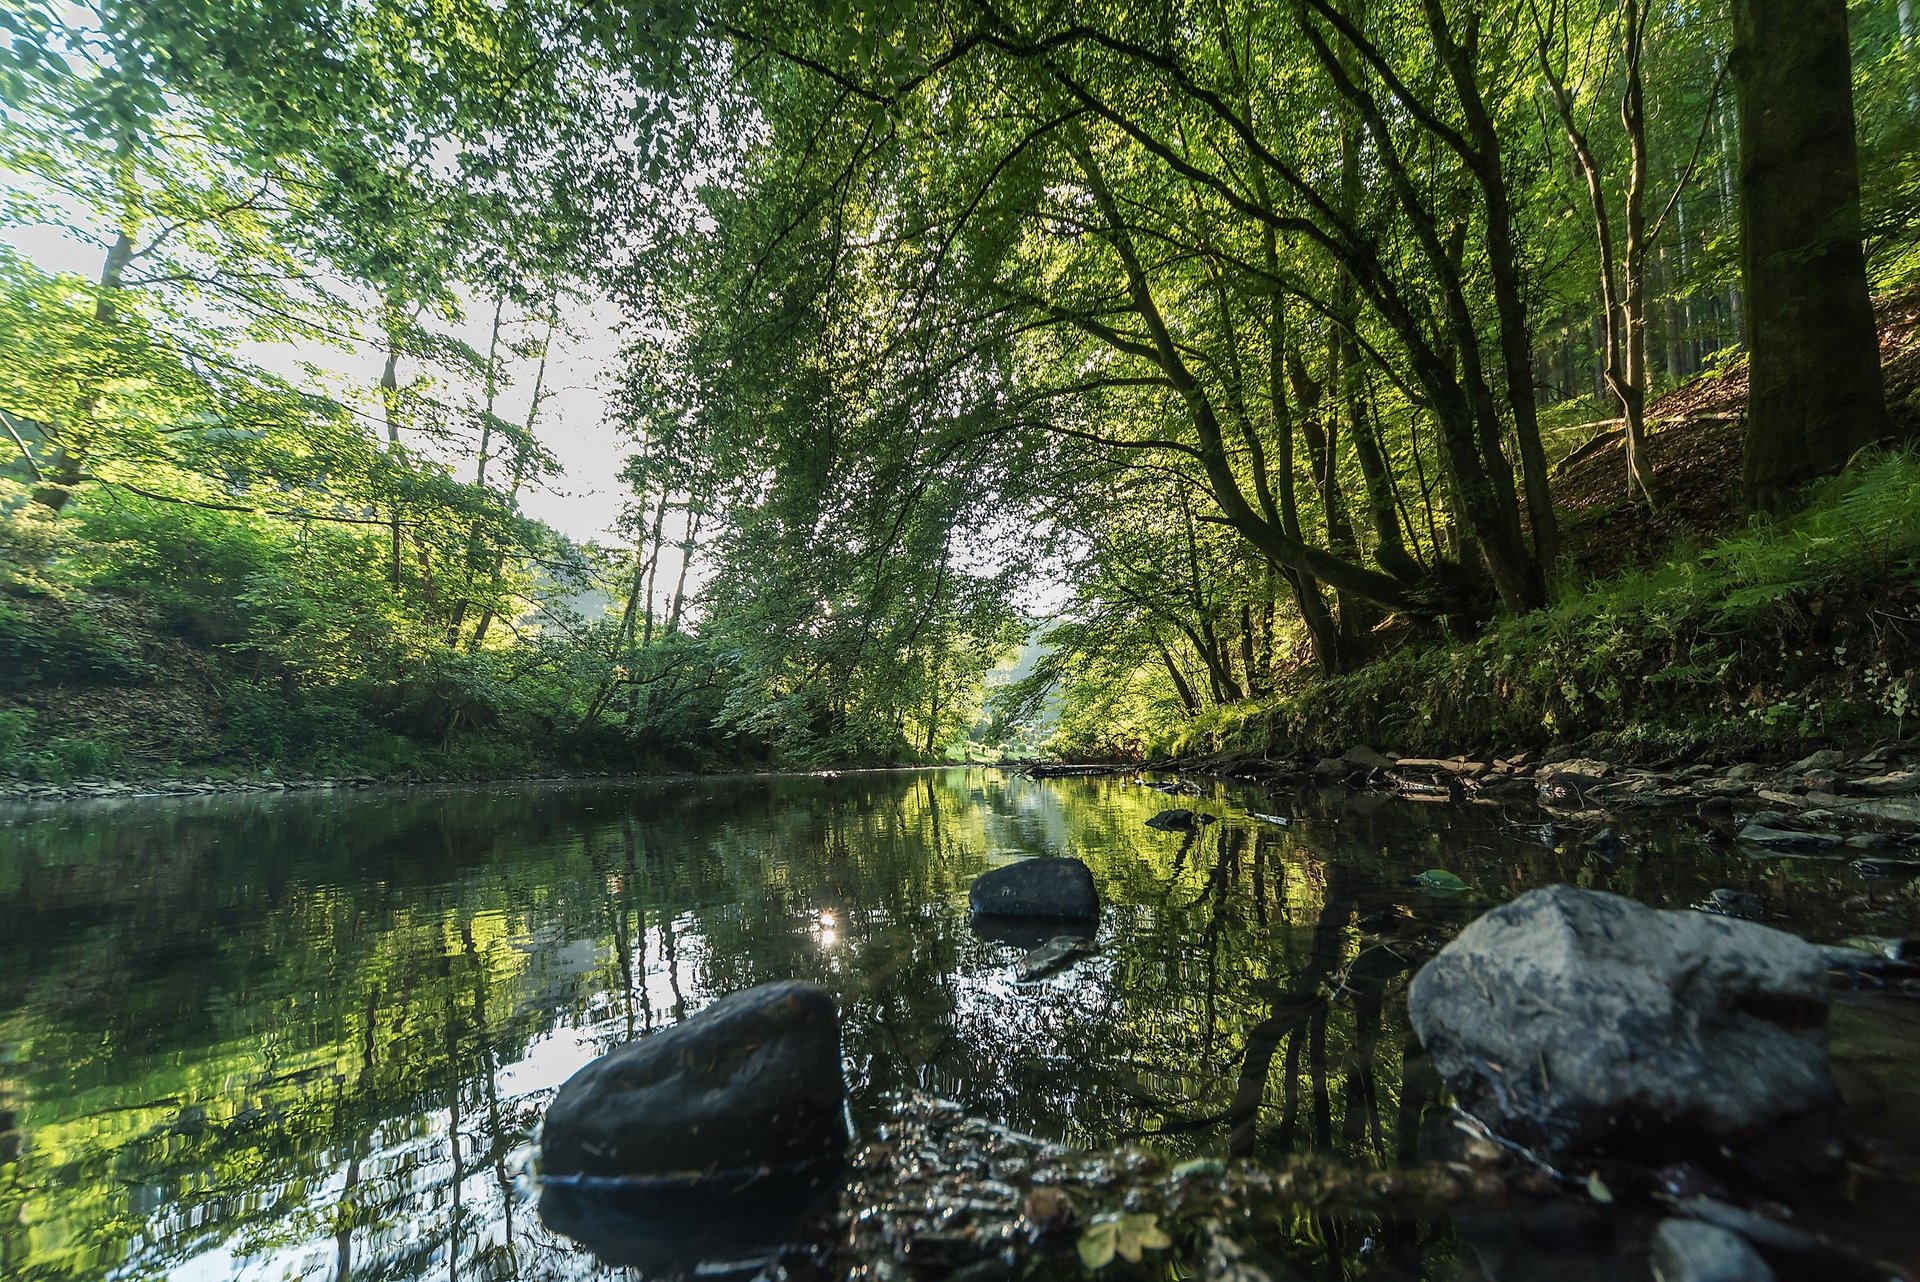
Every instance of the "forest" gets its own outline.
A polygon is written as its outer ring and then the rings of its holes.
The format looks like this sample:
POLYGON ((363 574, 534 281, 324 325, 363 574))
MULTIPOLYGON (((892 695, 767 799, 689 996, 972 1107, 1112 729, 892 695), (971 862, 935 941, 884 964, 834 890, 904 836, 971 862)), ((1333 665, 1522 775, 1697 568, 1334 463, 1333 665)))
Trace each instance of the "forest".
POLYGON ((1090 0, 669 0, 644 7, 583 0, 3 0, 0 37, 0 774, 32 780, 140 773, 499 775, 556 769, 679 770, 1031 756, 1132 759, 1338 750, 1366 741, 1434 753, 1595 739, 1627 752, 1757 752, 1905 733, 1920 691, 1920 18, 1910 0, 1090 0), (573 485, 555 446, 596 433, 618 440, 620 519, 600 536, 552 520, 573 485), (596 422, 568 393, 585 376, 601 391, 596 422))

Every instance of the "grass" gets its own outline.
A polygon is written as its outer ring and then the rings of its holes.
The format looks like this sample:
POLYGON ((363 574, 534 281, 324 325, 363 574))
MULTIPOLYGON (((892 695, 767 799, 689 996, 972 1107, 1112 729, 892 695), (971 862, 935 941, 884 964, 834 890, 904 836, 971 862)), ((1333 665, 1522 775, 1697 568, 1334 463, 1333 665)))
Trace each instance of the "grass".
POLYGON ((1361 742, 1416 753, 1512 749, 1580 739, 1642 757, 1698 752, 1747 753, 1905 735, 1920 710, 1920 460, 1902 453, 1871 458, 1817 489, 1803 514, 1785 523, 1756 523, 1707 547, 1677 547, 1662 564, 1597 583, 1571 585, 1551 607, 1501 621, 1472 641, 1405 649, 1364 669, 1256 704, 1229 706, 1191 724, 1166 747, 1176 753, 1335 753, 1361 742))

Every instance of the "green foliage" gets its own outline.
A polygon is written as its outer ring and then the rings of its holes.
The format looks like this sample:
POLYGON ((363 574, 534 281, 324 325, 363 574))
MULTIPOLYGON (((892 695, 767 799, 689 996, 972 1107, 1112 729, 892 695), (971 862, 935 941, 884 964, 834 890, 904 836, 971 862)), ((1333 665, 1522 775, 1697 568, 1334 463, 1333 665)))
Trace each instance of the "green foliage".
POLYGON ((1082 1231, 1077 1244, 1077 1254, 1086 1269, 1097 1271, 1105 1268, 1117 1258, 1136 1264, 1141 1262, 1146 1252, 1164 1250, 1172 1245, 1172 1240, 1159 1223, 1157 1216, 1149 1213, 1124 1213, 1114 1212, 1095 1217, 1082 1231))
MULTIPOLYGON (((653 7, 644 23, 569 0, 195 0, 189 4, 29 5, 8 20, 0 62, 0 223, 58 230, 99 257, 76 274, 0 248, 0 587, 53 605, 0 619, 0 676, 59 736, 57 685, 194 684, 220 730, 192 751, 247 763, 410 770, 941 759, 975 732, 1111 756, 1227 741, 1348 688, 1399 708, 1414 667, 1449 685, 1402 719, 1565 730, 1627 716, 1647 689, 1722 692, 1751 673, 1700 638, 1806 612, 1810 572, 1775 549, 1723 549, 1715 583, 1631 584, 1499 624, 1473 658, 1377 657, 1400 626, 1442 636, 1551 599, 1546 460, 1581 445, 1613 403, 1594 386, 1593 286, 1620 211, 1589 219, 1566 150, 1580 131, 1611 185, 1644 141, 1660 218, 1646 285, 1660 380, 1671 384, 1738 340, 1733 147, 1721 14, 1666 0, 1645 5, 1646 137, 1622 129, 1616 10, 1595 0, 1541 8, 1415 2, 1049 7, 751 5, 729 0, 653 7), (609 418, 633 444, 621 549, 580 546, 525 516, 523 498, 553 475, 550 355, 593 300, 618 302, 627 323, 609 418), (980 713, 990 673, 1040 615, 1049 655, 980 713), (1556 77, 1574 96, 1567 122, 1541 104, 1556 77), (1307 667, 1343 676, 1302 693, 1307 667)), ((1892 280, 1914 253, 1913 39, 1878 10, 1854 34, 1874 266, 1892 280)), ((1872 698, 1905 716, 1907 676, 1874 667, 1872 698)), ((1820 711, 1774 698, 1759 722, 1811 727, 1820 711)))
POLYGON ((1472 643, 1408 648, 1358 672, 1197 723, 1162 748, 1260 751, 1275 742, 1306 751, 1337 752, 1364 742, 1410 752, 1505 748, 1596 736, 1645 752, 1711 748, 1738 752, 1804 741, 1902 732, 1920 671, 1920 627, 1902 621, 1920 602, 1920 464, 1909 454, 1863 460, 1852 472, 1819 488, 1805 514, 1785 524, 1757 523, 1693 555, 1683 549, 1663 565, 1564 594, 1553 607, 1500 623, 1472 643))
POLYGON ((1457 875, 1442 869, 1428 869, 1416 875, 1414 880, 1418 887, 1431 893, 1442 894, 1457 894, 1466 892, 1470 887, 1457 875))
POLYGON ((34 716, 30 710, 12 710, 0 712, 0 761, 9 760, 28 742, 31 733, 34 716))
POLYGON ((155 669, 141 657, 137 646, 88 613, 56 611, 36 617, 20 606, 0 601, 0 689, 20 689, 33 684, 83 682, 138 684, 151 680, 155 669))
POLYGON ((0 475, 0 592, 43 593, 57 591, 58 585, 47 577, 48 566, 68 550, 73 531, 63 527, 45 505, 31 501, 29 487, 0 475))
POLYGON ((46 740, 36 732, 36 716, 31 709, 0 710, 0 774, 36 781, 66 782, 77 776, 97 775, 116 767, 122 759, 121 747, 109 740, 80 736, 65 736, 46 740))
POLYGON ((255 765, 284 762, 306 764, 348 760, 379 736, 362 709, 347 701, 335 702, 326 696, 239 680, 224 690, 223 755, 255 765))

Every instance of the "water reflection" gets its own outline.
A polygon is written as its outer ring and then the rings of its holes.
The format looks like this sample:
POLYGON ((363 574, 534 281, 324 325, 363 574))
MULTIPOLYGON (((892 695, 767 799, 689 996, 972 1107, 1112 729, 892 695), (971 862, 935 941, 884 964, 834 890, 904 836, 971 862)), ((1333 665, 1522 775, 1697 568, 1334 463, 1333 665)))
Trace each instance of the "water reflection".
MULTIPOLYGON (((605 1265, 540 1223, 517 1183, 517 1159, 552 1089, 592 1056, 744 986, 787 977, 820 981, 840 1000, 856 1122, 870 1128, 886 1092, 919 1088, 1030 1133, 1089 1145, 1143 1140, 1177 1157, 1321 1150, 1379 1166, 1409 1160, 1438 1090, 1419 1066, 1403 1012, 1404 982, 1428 952, 1486 903, 1551 880, 1606 887, 1660 904, 1687 904, 1714 885, 1752 891, 1789 918, 1817 924, 1847 888, 1810 861, 1752 862, 1683 827, 1603 857, 1578 839, 1480 809, 1220 790, 1191 804, 1224 818, 1195 834, 1146 829, 1168 798, 1120 780, 1024 781, 981 770, 934 773, 111 803, 0 815, 0 1274, 9 1277, 488 1278, 604 1276, 605 1265), (965 889, 978 873, 1029 853, 1077 854, 1092 866, 1106 906, 1098 954, 1039 984, 1014 983, 1016 948, 967 929, 965 889), (1467 897, 1425 895, 1406 880, 1430 866, 1451 869, 1475 888, 1467 897), (1288 828, 1251 820, 1250 812, 1292 814, 1288 828)), ((1454 1230, 1302 1223, 1297 1266, 1341 1276, 1450 1277, 1466 1266, 1454 1230)))

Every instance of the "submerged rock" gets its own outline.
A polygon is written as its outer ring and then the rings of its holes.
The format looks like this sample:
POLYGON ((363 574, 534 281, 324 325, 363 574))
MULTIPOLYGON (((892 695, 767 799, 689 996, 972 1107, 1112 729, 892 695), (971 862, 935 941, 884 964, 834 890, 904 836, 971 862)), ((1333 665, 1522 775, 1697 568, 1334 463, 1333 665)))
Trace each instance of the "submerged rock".
POLYGON ((1920 958, 1920 940, 1906 938, 1865 935, 1857 935, 1841 941, 1843 947, 1863 951, 1894 961, 1914 961, 1920 958))
POLYGON ((1872 820, 1910 833, 1920 830, 1920 798, 1909 796, 1889 796, 1870 800, 1848 800, 1836 798, 1827 805, 1850 818, 1872 820))
POLYGON ((1324 1154, 1296 1153, 1278 1167, 1203 1158, 1170 1166, 1162 1155, 1131 1148, 1090 1152, 1050 1143, 968 1115, 957 1105, 919 1095, 882 1099, 888 1113, 882 1136, 854 1154, 845 1206, 850 1209, 840 1249, 824 1268, 800 1277, 928 1279, 1087 1278, 1078 1250, 1088 1234, 1124 1214, 1148 1236, 1151 1222, 1169 1239, 1164 1247, 1148 1247, 1149 1268, 1102 1269, 1098 1276, 1254 1279, 1302 1277, 1323 1248, 1293 1227, 1305 1212, 1341 1218, 1429 1216, 1507 1197, 1498 1149, 1491 1159, 1421 1163, 1389 1170, 1347 1165, 1324 1154), (1253 1272, 1251 1261, 1275 1261, 1253 1272))
POLYGON ((601 1183, 547 1183, 541 1187, 536 1208, 544 1225, 588 1248, 606 1265, 641 1270, 648 1276, 707 1277, 782 1276, 777 1270, 784 1256, 801 1260, 824 1254, 845 1170, 775 1174, 740 1187, 651 1188, 601 1183))
POLYGON ((1832 982, 1842 988, 1881 987, 1896 984, 1907 986, 1920 979, 1920 963, 1916 963, 1906 940, 1857 935, 1839 944, 1816 944, 1832 982))
POLYGON ((1873 879, 1910 878, 1920 874, 1920 860, 1873 858, 1861 858, 1850 862, 1851 871, 1864 878, 1873 879))
POLYGON ((1741 828, 1735 836, 1741 842, 1782 850, 1827 850, 1844 844, 1844 837, 1830 832, 1790 830, 1773 826, 1756 817, 1741 828))
POLYGON ((1040 979, 1066 968, 1083 956, 1098 953, 1098 947, 1092 939, 1082 936, 1058 935, 1022 957, 1015 965, 1016 978, 1023 982, 1040 979))
POLYGON ((1188 809, 1170 809, 1156 814, 1145 821, 1147 826, 1168 831, 1196 831, 1198 828, 1216 821, 1214 816, 1195 812, 1188 809))
POLYGON ((617 1048, 581 1069, 563 1084, 546 1113, 540 1136, 542 1178, 588 1176, 656 1187, 738 1179, 840 1159, 848 1142, 838 1014, 827 991, 809 982, 781 982, 733 993, 680 1023, 617 1048))
POLYGON ((1691 911, 1657 911, 1620 896, 1559 886, 1531 892, 1480 917, 1417 974, 1408 997, 1414 1028, 1461 1104, 1495 1129, 1557 1158, 1598 1153, 1652 1160, 1730 1155, 1762 1179, 1828 1172, 1835 1162, 1835 1091, 1826 1051, 1827 980, 1821 951, 1794 937, 1753 923, 1691 911))
POLYGON ((1475 782, 1474 795, 1480 799, 1497 802, 1531 800, 1535 797, 1536 787, 1531 777, 1517 775, 1484 776, 1475 782))
POLYGON ((1076 857, 1033 857, 985 873, 974 881, 969 896, 970 910, 975 916, 1037 918, 1060 920, 1092 920, 1099 915, 1099 899, 1089 867, 1076 857))
POLYGON ((1745 1239, 1727 1229, 1695 1220, 1676 1219, 1664 1221, 1653 1235, 1649 1259, 1656 1282, 1773 1282, 1775 1274, 1745 1239))
POLYGON ((1750 893, 1728 888, 1715 888, 1692 906, 1697 910, 1747 920, 1754 920, 1764 916, 1764 906, 1761 900, 1750 893))
POLYGON ((1541 773, 1535 778, 1536 798, 1543 806, 1562 808, 1576 808, 1584 805, 1587 793, 1600 785, 1600 777, 1562 770, 1554 773, 1541 773))
POLYGON ((1591 850, 1603 858, 1611 859, 1616 857, 1625 849, 1625 844, 1612 827, 1604 827, 1583 842, 1583 848, 1591 850))

